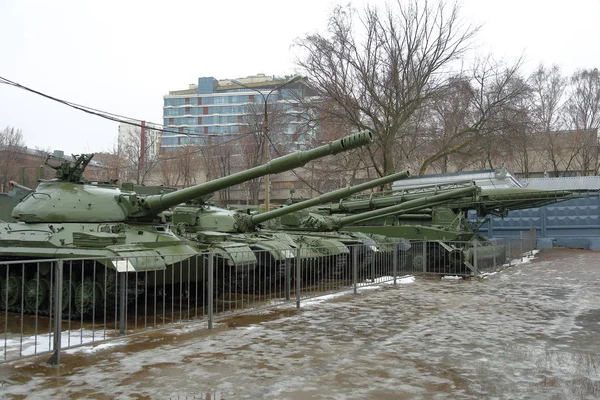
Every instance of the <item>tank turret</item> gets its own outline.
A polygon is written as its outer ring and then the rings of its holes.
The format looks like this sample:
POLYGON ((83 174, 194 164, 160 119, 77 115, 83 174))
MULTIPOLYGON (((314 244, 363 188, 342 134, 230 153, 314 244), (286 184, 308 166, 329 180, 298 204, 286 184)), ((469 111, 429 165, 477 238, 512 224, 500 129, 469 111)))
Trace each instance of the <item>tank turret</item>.
POLYGON ((154 220, 160 212, 182 203, 249 180, 269 174, 275 174, 303 166, 308 162, 328 155, 332 155, 368 144, 372 141, 372 134, 368 132, 360 132, 329 143, 311 150, 297 152, 271 160, 266 164, 171 193, 143 196, 131 191, 123 191, 116 185, 93 183, 82 181, 82 174, 93 155, 80 155, 74 164, 64 163, 54 168, 57 172, 57 179, 41 182, 34 192, 24 199, 12 212, 12 216, 15 220, 32 223, 45 222, 79 223, 100 222, 141 222, 154 220))

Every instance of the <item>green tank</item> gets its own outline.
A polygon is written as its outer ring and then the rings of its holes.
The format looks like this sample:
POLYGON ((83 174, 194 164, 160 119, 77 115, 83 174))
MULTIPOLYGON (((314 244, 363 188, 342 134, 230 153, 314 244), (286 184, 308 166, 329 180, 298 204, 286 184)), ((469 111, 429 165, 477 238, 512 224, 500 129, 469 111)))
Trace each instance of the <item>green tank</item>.
MULTIPOLYGON (((251 249, 245 243, 220 241, 216 243, 200 235, 193 238, 184 238, 173 233, 169 226, 160 222, 160 213, 185 202, 267 174, 274 174, 302 166, 312 160, 369 144, 372 140, 371 132, 360 132, 329 143, 311 150, 298 152, 274 159, 264 165, 174 192, 151 195, 143 195, 108 183, 83 181, 83 173, 94 154, 85 154, 78 157, 74 163, 67 162, 50 166, 56 170, 56 179, 40 182, 37 188, 14 207, 11 216, 17 223, 0 223, 0 260, 86 259, 79 262, 77 276, 69 276, 71 268, 65 269, 64 284, 65 291, 74 294, 73 299, 65 298, 63 304, 74 301, 78 314, 90 313, 93 301, 97 304, 112 297, 118 270, 136 274, 128 289, 136 296, 142 287, 170 284, 192 274, 196 280, 204 280, 205 266, 194 264, 204 258, 197 256, 208 249, 215 253, 217 278, 223 279, 223 271, 243 275, 255 268, 256 260, 251 249)), ((50 293, 49 268, 42 262, 34 271, 28 266, 0 266, 0 301, 3 309, 21 309, 21 302, 27 310, 47 308, 50 293)))
MULTIPOLYGON (((257 253, 257 268, 251 281, 259 284, 258 290, 272 290, 283 276, 286 262, 300 253, 305 279, 315 275, 315 265, 332 265, 336 268, 344 268, 349 254, 348 248, 340 239, 339 235, 318 237, 309 235, 298 235, 263 229, 262 225, 267 222, 293 212, 340 199, 358 192, 409 177, 409 172, 402 172, 324 194, 319 197, 262 213, 246 212, 221 208, 206 204, 190 203, 176 207, 171 213, 173 228, 178 235, 186 237, 197 235, 212 237, 214 241, 222 240, 233 241, 246 244, 257 253)), ((256 290, 252 285, 247 285, 249 290, 256 290)))

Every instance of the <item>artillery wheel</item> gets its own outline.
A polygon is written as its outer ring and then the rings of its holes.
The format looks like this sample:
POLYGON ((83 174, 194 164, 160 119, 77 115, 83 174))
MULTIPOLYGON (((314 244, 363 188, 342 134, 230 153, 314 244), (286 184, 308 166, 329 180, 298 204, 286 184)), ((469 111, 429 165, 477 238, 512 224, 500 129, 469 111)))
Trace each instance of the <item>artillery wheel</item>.
POLYGON ((464 273, 463 268, 463 264, 464 258, 462 250, 455 249, 448 255, 448 259, 447 272, 451 274, 457 274, 464 273))
POLYGON ((13 307, 19 304, 21 297, 22 282, 20 277, 14 276, 9 276, 8 279, 0 279, 0 304, 2 307, 2 309, 13 307))
POLYGON ((42 278, 33 278, 26 282, 23 293, 25 304, 28 309, 37 311, 44 310, 49 301, 50 286, 47 280, 42 278))
POLYGON ((74 300, 76 309, 79 314, 86 314, 91 312, 94 308, 94 306, 98 307, 102 302, 102 288, 98 284, 87 279, 76 284, 75 296, 74 300))

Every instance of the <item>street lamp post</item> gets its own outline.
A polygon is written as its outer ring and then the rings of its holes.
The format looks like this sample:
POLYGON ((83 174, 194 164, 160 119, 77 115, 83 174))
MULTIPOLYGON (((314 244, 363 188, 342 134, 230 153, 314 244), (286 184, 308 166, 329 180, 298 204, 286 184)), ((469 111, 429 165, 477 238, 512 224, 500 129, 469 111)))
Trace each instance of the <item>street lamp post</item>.
MULTIPOLYGON (((269 161, 268 144, 269 139, 268 134, 268 98, 273 92, 291 83, 299 81, 303 77, 299 76, 295 76, 272 89, 266 96, 259 90, 248 86, 236 79, 232 79, 231 82, 237 85, 245 87, 247 89, 257 92, 262 98, 264 102, 264 108, 263 125, 262 129, 264 137, 264 161, 265 165, 269 161)), ((264 176, 265 188, 265 210, 269 212, 270 194, 270 185, 269 176, 268 174, 264 176)))

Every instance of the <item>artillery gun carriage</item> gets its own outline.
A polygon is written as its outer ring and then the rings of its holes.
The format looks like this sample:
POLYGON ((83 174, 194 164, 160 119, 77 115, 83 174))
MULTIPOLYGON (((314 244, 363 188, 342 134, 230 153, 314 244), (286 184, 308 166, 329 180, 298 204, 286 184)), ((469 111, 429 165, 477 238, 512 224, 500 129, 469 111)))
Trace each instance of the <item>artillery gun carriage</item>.
POLYGON ((537 207, 562 201, 581 195, 572 191, 554 190, 539 190, 522 188, 478 189, 476 194, 443 197, 445 193, 451 193, 461 187, 475 186, 472 182, 464 181, 446 184, 411 187, 388 193, 378 193, 368 198, 357 197, 321 208, 319 212, 329 215, 336 215, 348 224, 344 229, 355 231, 381 234, 392 237, 401 237, 424 242, 422 246, 413 246, 410 261, 414 267, 429 272, 469 275, 475 271, 475 257, 479 269, 499 261, 503 263, 507 257, 506 246, 493 243, 478 234, 472 222, 467 219, 467 213, 471 210, 477 211, 477 225, 484 223, 490 215, 505 217, 510 210, 537 207), (364 213, 370 218, 362 218, 355 216, 366 209, 372 210, 370 214, 364 213), (415 206, 410 213, 402 206, 410 203, 421 205, 415 206))

